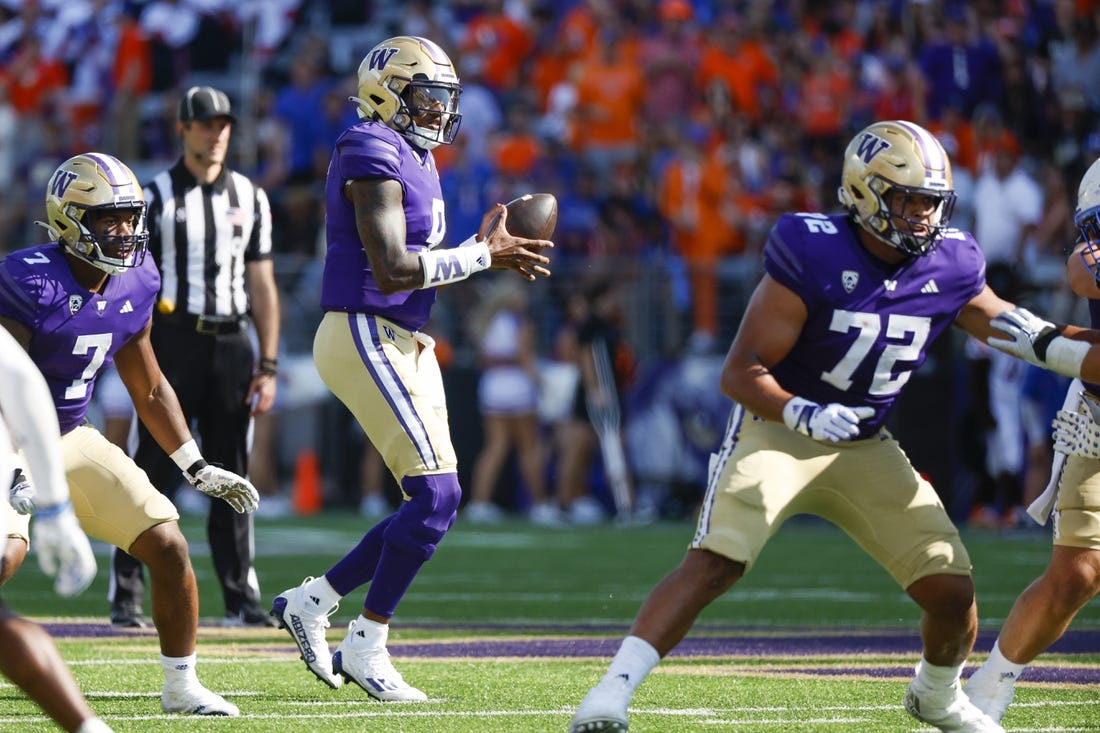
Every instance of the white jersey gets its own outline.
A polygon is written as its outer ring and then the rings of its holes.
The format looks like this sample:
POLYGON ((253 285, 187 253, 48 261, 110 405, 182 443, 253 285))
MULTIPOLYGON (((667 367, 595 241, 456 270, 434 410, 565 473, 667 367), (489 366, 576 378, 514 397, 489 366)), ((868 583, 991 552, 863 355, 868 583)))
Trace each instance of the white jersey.
POLYGON ((60 433, 55 406, 45 379, 24 349, 7 330, 0 328, 0 413, 3 417, 0 436, 0 483, 6 500, 15 465, 12 457, 13 449, 22 449, 29 473, 35 481, 36 501, 39 506, 50 506, 69 500, 69 492, 64 473, 59 441, 60 433))

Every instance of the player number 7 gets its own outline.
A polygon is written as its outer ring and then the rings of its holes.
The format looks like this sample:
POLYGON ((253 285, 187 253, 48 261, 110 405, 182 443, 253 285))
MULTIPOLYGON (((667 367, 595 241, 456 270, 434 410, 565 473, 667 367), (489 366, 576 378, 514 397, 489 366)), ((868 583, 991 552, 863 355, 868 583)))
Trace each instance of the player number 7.
POLYGON ((101 334, 88 334, 79 336, 76 341, 72 353, 76 355, 85 355, 91 352, 91 357, 80 377, 72 382, 66 389, 64 395, 65 399, 80 399, 87 395, 88 384, 102 366, 112 342, 112 334, 108 333, 101 334))

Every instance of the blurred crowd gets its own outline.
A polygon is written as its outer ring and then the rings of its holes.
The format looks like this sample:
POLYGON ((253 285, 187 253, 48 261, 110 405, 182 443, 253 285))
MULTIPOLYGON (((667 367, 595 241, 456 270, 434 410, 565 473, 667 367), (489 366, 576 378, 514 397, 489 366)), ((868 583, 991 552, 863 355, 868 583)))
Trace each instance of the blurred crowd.
MULTIPOLYGON (((306 352, 312 333, 316 268, 323 241, 323 180, 334 139, 354 118, 355 69, 367 48, 395 34, 424 35, 440 43, 455 60, 463 85, 458 143, 435 151, 447 200, 449 238, 457 242, 476 229, 487 206, 533 190, 554 192, 560 203, 553 278, 530 298, 538 352, 550 356, 556 334, 569 323, 569 300, 602 280, 631 286, 621 290, 622 329, 640 359, 724 352, 758 271, 757 253, 774 218, 785 211, 834 211, 842 152, 851 135, 874 119, 909 118, 936 133, 952 157, 959 200, 953 224, 973 230, 991 262, 1005 265, 1052 317, 1074 320, 1062 286, 1061 255, 1075 237, 1071 215, 1079 176, 1100 153, 1100 4, 1094 0, 835 0, 825 3, 791 0, 126 0, 0 0, 0 183, 0 253, 40 240, 33 228, 47 177, 68 155, 96 148, 118 156, 139 172, 157 170, 178 155, 174 110, 181 87, 210 83, 230 93, 240 124, 234 135, 234 165, 267 189, 273 203, 278 270, 291 313, 288 347, 306 352)), ((476 333, 460 317, 477 306, 477 288, 442 295, 455 301, 433 327, 454 346, 457 361, 477 359, 476 333)))

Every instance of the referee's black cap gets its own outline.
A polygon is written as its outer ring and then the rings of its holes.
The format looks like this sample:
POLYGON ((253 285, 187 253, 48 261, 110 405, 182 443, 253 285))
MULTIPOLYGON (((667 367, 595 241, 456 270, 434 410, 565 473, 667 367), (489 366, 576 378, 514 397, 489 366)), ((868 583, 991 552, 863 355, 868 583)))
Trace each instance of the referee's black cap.
POLYGON ((210 86, 194 86, 187 90, 180 101, 179 114, 179 121, 184 122, 196 120, 202 121, 224 116, 234 124, 238 121, 231 111, 231 106, 228 96, 222 91, 210 86))

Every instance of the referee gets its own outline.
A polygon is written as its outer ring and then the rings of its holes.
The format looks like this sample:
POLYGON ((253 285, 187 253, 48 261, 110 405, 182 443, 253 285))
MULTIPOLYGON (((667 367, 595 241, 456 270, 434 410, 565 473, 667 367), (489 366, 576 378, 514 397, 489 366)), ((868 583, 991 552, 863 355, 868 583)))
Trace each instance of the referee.
MULTIPOLYGON (((184 414, 201 441, 206 459, 240 475, 247 474, 252 416, 269 411, 275 399, 280 310, 271 254, 271 213, 266 193, 243 175, 224 166, 234 118, 226 93, 208 86, 190 88, 180 101, 178 128, 184 154, 174 166, 158 174, 144 190, 148 204, 149 250, 162 274, 162 285, 150 337, 159 365, 178 396, 184 414), (254 354, 250 330, 254 324, 260 353, 254 354)), ((253 514, 237 514, 226 502, 211 501, 206 530, 225 605, 224 625, 274 625, 261 602, 254 564, 253 514)), ((141 611, 145 583, 140 562, 118 549, 112 561, 111 620, 116 626, 141 627, 145 624, 141 611)), ((135 460, 161 492, 172 498, 181 482, 180 470, 139 422, 135 460)))

